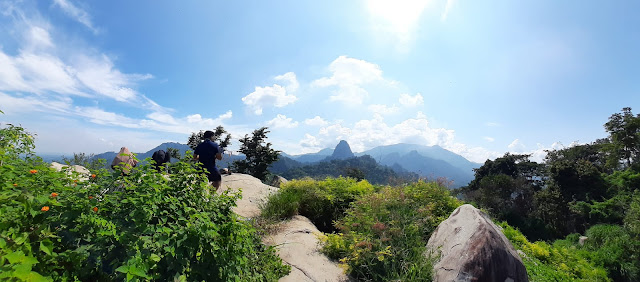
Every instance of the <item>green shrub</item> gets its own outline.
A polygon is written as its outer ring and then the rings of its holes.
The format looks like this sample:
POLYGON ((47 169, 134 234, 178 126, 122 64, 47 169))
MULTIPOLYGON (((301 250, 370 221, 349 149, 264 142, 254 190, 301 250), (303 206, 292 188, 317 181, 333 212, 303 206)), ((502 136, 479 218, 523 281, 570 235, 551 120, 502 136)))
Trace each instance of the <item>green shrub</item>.
POLYGON ((576 248, 577 240, 579 235, 575 234, 569 235, 566 240, 558 240, 552 246, 542 241, 533 243, 529 242, 521 232, 504 222, 499 224, 503 228, 503 232, 517 250, 521 250, 525 255, 521 257, 526 268, 530 281, 612 281, 607 276, 607 271, 602 267, 597 265, 591 261, 588 252, 581 251, 576 248))
POLYGON ((333 222, 343 217, 345 212, 351 203, 362 196, 374 192, 374 187, 365 180, 360 181, 350 178, 341 178, 328 178, 322 181, 316 181, 311 179, 293 180, 286 183, 282 187, 278 192, 270 196, 265 204, 262 208, 262 216, 269 218, 285 219, 297 214, 302 215, 310 219, 316 226, 320 230, 324 232, 334 232, 333 222))
POLYGON ((589 239, 585 241, 584 249, 589 251, 591 260, 596 264, 605 267, 609 273, 609 276, 616 281, 636 281, 640 280, 640 240, 631 236, 628 231, 621 226, 617 225, 600 224, 592 227, 587 230, 586 235, 589 239))
POLYGON ((379 281, 399 280, 404 281, 431 281, 432 262, 424 256, 426 243, 432 232, 442 220, 446 219, 453 210, 461 203, 450 196, 447 188, 434 182, 419 182, 403 187, 387 187, 377 193, 367 194, 352 204, 345 217, 336 223, 341 233, 328 235, 324 240, 323 253, 345 264, 350 274, 357 279, 379 281))
POLYGON ((192 163, 178 162, 172 168, 174 174, 168 179, 159 174, 148 164, 135 169, 127 178, 117 172, 109 173, 105 170, 96 171, 87 181, 55 171, 40 159, 30 157, 31 139, 21 127, 0 128, 0 184, 0 280, 31 280, 36 281, 57 280, 107 281, 114 280, 144 280, 274 281, 288 273, 288 266, 283 265, 273 248, 262 245, 256 231, 249 223, 239 220, 231 210, 240 194, 209 194, 206 179, 192 163), (28 157, 19 158, 20 153, 28 157))

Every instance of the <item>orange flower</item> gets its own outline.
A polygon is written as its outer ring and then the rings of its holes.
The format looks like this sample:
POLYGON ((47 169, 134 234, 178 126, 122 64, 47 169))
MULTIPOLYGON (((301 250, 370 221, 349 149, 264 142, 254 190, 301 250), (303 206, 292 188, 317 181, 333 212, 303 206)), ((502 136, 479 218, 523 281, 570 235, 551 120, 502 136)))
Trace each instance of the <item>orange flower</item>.
POLYGON ((13 186, 16 187, 19 185, 15 183, 14 182, 13 186))
POLYGON ((34 174, 38 172, 37 170, 33 169, 29 171, 31 174, 34 174))
POLYGON ((87 198, 92 199, 93 199, 93 196, 90 196, 87 198))
POLYGON ((96 178, 96 174, 92 174, 91 176, 92 178, 96 178))
POLYGON ((77 180, 72 181, 75 183, 76 183, 79 181, 77 180))
POLYGON ((50 208, 47 206, 43 206, 41 209, 41 211, 46 212, 47 210, 48 212, 50 208))
POLYGON ((95 206, 92 210, 95 212, 98 212, 98 208, 96 207, 95 206))
POLYGON ((60 194, 53 192, 51 195, 51 197, 55 198, 56 197, 60 194))

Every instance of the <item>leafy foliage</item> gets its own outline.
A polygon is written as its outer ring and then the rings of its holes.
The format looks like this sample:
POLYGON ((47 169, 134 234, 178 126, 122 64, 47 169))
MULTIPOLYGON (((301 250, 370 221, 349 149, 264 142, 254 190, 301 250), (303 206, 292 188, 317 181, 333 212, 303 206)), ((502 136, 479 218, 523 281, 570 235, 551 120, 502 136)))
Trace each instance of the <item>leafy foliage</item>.
POLYGON ((267 201, 262 210, 262 216, 269 218, 286 219, 298 214, 309 218, 316 226, 320 230, 324 232, 331 232, 335 231, 333 222, 343 217, 344 213, 355 200, 365 195, 374 191, 374 187, 365 180, 361 181, 357 181, 351 178, 341 178, 328 178, 322 181, 316 181, 311 179, 293 180, 284 184, 278 192, 270 196, 267 201))
POLYGON ((98 170, 102 168, 106 168, 107 166, 106 159, 98 158, 93 154, 86 155, 85 153, 74 153, 73 158, 69 158, 63 157, 62 161, 68 165, 79 165, 84 167, 90 170, 98 170))
POLYGON ((310 177, 316 179, 323 179, 327 177, 336 177, 345 176, 360 179, 365 179, 370 182, 376 184, 389 184, 395 182, 403 183, 416 181, 420 178, 417 174, 408 172, 400 173, 396 172, 390 168, 379 164, 369 155, 358 157, 354 157, 343 160, 337 160, 325 161, 315 164, 296 167, 280 171, 281 175, 287 179, 297 179, 305 177, 310 177))
POLYGON ((364 195, 352 204, 345 217, 335 222, 340 233, 328 235, 324 240, 323 252, 332 258, 340 261, 346 265, 350 274, 354 277, 361 280, 384 281, 396 280, 403 281, 431 281, 432 261, 424 255, 427 241, 439 223, 448 217, 453 210, 462 203, 450 196, 447 188, 435 182, 419 182, 402 187, 385 187, 381 191, 364 195))
POLYGON ((240 140, 241 144, 239 152, 245 155, 245 159, 233 161, 234 170, 237 172, 249 174, 263 181, 264 181, 269 173, 268 168, 274 162, 278 160, 280 151, 275 150, 271 148, 272 144, 264 141, 267 139, 266 134, 269 133, 266 126, 253 131, 252 136, 245 135, 245 137, 240 140))
MULTIPOLYGON (((217 126, 213 131, 214 133, 213 138, 214 142, 218 143, 219 147, 223 150, 230 145, 231 136, 222 126, 217 126), (223 137, 224 133, 226 136, 223 137)), ((201 131, 192 133, 189 138, 187 144, 194 151, 198 145, 204 141, 204 136, 205 130, 201 130, 201 131)), ((180 158, 173 155, 171 156, 175 158, 180 158)))
POLYGON ((56 281, 77 280, 87 281, 142 280, 274 281, 288 273, 288 269, 277 256, 273 248, 262 245, 256 231, 249 223, 239 220, 231 210, 240 194, 209 194, 207 182, 193 163, 179 162, 172 166, 174 173, 169 179, 156 172, 149 163, 136 167, 127 178, 117 171, 112 174, 104 169, 93 171, 91 177, 55 171, 37 157, 18 158, 18 153, 32 156, 33 138, 20 127, 10 126, 0 130, 1 139, 0 172, 0 237, 0 280, 56 281))
MULTIPOLYGON (((598 266, 589 260, 588 255, 583 252, 578 252, 575 246, 567 244, 561 241, 551 245, 543 241, 539 241, 534 243, 529 242, 525 236, 516 229, 505 223, 499 224, 503 229, 503 233, 510 241, 516 249, 525 253, 521 257, 526 268, 530 281, 611 281, 607 276, 607 272, 602 266, 598 266)), ((577 244, 577 237, 573 235, 575 241, 577 244)))

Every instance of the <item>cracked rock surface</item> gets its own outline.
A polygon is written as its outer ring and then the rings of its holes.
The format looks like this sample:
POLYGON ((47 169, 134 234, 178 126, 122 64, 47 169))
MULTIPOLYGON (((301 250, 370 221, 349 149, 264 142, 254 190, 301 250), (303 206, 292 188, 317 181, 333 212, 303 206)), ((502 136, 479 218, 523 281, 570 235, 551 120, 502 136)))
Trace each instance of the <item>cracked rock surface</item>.
POLYGON ((264 243, 268 245, 276 246, 277 252, 284 262, 291 265, 291 273, 279 281, 287 281, 295 282, 312 281, 348 281, 347 277, 337 263, 331 261, 324 255, 320 252, 318 236, 322 234, 306 217, 300 216, 295 216, 290 220, 285 222, 279 232, 264 239, 264 243))
MULTIPOLYGON (((320 252, 319 240, 318 236, 322 234, 309 219, 302 216, 295 216, 290 220, 283 222, 276 233, 263 238, 263 244, 275 246, 278 254, 286 264, 291 265, 291 273, 278 281, 284 282, 327 281, 348 281, 347 276, 337 263, 329 260, 325 255, 320 252)), ((232 210, 239 215, 246 218, 252 218, 260 215, 260 205, 265 202, 268 196, 278 190, 278 188, 264 184, 258 179, 246 174, 235 173, 230 175, 223 175, 221 188, 217 190, 218 193, 227 190, 237 191, 242 189, 242 198, 232 210)))

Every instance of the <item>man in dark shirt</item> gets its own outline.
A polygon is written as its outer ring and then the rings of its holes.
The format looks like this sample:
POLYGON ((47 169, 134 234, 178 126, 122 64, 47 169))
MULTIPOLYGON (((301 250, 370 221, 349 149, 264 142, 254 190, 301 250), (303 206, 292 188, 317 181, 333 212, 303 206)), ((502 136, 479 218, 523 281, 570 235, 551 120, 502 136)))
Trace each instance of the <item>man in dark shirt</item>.
POLYGON ((218 170, 215 164, 215 160, 222 160, 222 150, 220 149, 218 144, 214 142, 214 131, 206 131, 203 136, 205 140, 200 144, 196 148, 194 152, 194 159, 198 160, 202 163, 203 167, 209 170, 207 176, 209 180, 216 189, 221 186, 221 175, 218 170))

